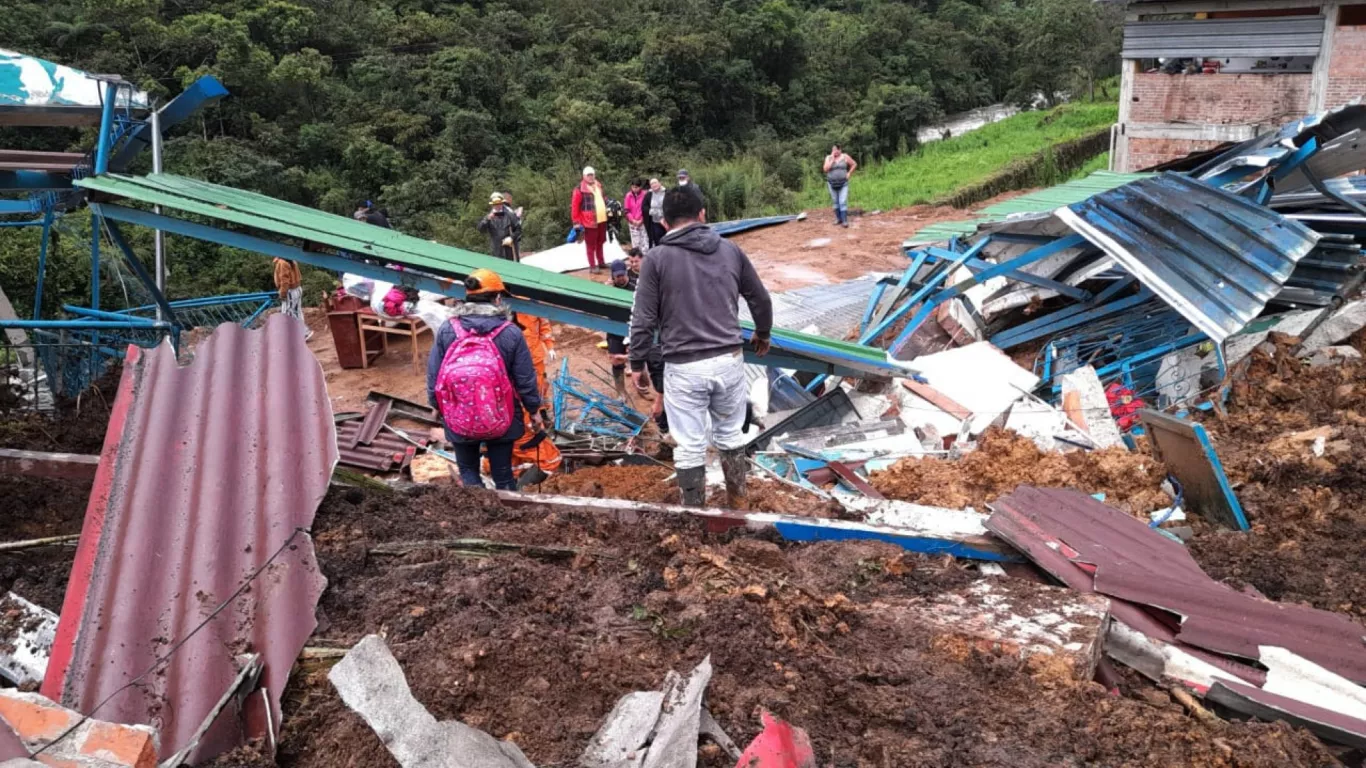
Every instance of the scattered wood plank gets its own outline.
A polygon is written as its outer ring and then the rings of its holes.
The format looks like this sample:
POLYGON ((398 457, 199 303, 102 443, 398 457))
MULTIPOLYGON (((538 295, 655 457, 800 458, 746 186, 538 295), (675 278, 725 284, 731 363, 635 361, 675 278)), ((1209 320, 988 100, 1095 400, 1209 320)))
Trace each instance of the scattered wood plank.
POLYGON ((0 474, 79 480, 93 480, 99 463, 99 456, 78 454, 31 451, 12 449, 0 449, 0 474))

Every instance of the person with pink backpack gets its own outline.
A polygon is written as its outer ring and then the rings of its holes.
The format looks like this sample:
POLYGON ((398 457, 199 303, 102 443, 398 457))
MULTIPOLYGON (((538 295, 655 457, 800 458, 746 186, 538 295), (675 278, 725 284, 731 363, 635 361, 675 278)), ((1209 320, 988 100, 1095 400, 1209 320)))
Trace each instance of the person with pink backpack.
POLYGON ((427 370, 427 387, 430 401, 439 411, 447 438, 454 448, 462 484, 467 487, 483 487, 480 472, 481 447, 487 449, 491 474, 498 490, 516 490, 512 461, 514 445, 525 433, 523 411, 532 414, 531 427, 542 430, 542 401, 528 344, 504 300, 508 293, 500 276, 490 270, 477 268, 465 280, 466 298, 453 317, 440 328, 430 353, 427 370))

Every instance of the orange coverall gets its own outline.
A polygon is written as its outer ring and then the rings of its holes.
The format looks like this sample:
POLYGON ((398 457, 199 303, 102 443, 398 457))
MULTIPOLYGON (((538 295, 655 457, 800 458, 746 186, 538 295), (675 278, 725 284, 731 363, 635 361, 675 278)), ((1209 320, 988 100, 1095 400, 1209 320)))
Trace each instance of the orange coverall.
MULTIPOLYGON (((515 318, 525 337, 536 372, 544 406, 547 411, 552 410, 551 388, 546 373, 547 353, 555 347, 551 323, 543 318, 516 312, 515 318)), ((523 437, 514 445, 513 458, 514 469, 520 474, 519 466, 538 464, 545 473, 555 473, 562 467, 562 456, 549 436, 542 440, 537 447, 525 448, 537 435, 531 427, 530 413, 524 413, 527 430, 523 437)), ((550 428, 552 424, 546 424, 546 429, 550 428)))

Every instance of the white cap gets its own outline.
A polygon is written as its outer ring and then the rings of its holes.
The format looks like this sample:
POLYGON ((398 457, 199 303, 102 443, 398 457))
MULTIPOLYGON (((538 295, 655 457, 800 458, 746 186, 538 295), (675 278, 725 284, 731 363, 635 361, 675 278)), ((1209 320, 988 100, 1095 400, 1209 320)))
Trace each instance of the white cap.
POLYGON ((583 170, 582 175, 584 176, 591 175, 595 175, 595 169, 591 166, 586 166, 583 170))

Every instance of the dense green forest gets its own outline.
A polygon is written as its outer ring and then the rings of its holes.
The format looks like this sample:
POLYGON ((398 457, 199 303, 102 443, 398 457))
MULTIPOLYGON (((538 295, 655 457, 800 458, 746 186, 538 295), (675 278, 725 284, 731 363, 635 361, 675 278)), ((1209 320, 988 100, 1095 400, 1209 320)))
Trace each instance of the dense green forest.
MULTIPOLYGON (((3 46, 96 72, 120 73, 164 101, 201 74, 214 73, 233 95, 176 131, 167 143, 167 170, 262 192, 338 213, 349 213, 357 199, 372 198, 408 233, 476 248, 482 243, 473 225, 492 189, 510 191, 528 211, 527 240, 530 248, 561 240, 568 225, 568 197, 582 164, 593 164, 613 191, 635 176, 665 176, 686 164, 709 192, 714 220, 795 206, 829 142, 838 141, 863 161, 914 151, 916 129, 946 114, 1000 101, 1027 103, 1081 93, 1118 66, 1118 21, 1109 5, 1085 0, 639 0, 625 4, 580 0, 512 0, 458 3, 435 0, 9 0, 0 21, 3 46)), ((260 271, 227 263, 205 247, 178 245, 194 268, 181 270, 177 293, 259 288, 260 271)), ((11 128, 0 132, 0 146, 58 150, 90 147, 92 132, 11 128)), ((13 255, 27 236, 8 236, 0 249, 0 280, 21 279, 13 255)), ((80 245, 80 222, 72 220, 59 255, 80 245)))

